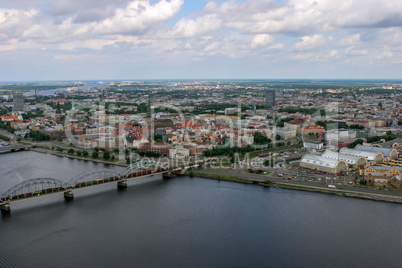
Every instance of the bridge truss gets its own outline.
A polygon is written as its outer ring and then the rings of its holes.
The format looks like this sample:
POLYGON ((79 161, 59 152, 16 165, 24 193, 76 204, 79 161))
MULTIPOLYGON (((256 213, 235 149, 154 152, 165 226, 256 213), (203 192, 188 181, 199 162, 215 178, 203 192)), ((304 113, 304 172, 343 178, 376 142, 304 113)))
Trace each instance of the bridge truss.
POLYGON ((9 201, 17 199, 22 199, 42 194, 47 194, 55 192, 59 192, 64 190, 67 188, 67 184, 57 179, 51 178, 34 178, 36 179, 31 179, 18 184, 13 187, 6 192, 0 197, 1 201, 9 201))
POLYGON ((138 165, 133 165, 121 172, 110 169, 98 169, 92 170, 76 175, 67 182, 64 182, 58 179, 50 178, 37 178, 28 180, 16 185, 4 193, 0 197, 0 204, 16 200, 29 198, 31 197, 65 191, 70 191, 77 188, 81 188, 96 185, 113 182, 115 181, 120 182, 132 178, 150 175, 156 173, 168 172, 171 169, 166 165, 154 163, 148 167, 141 167, 138 165))
POLYGON ((108 169, 97 169, 95 170, 91 170, 80 174, 74 177, 68 182, 67 183, 69 189, 71 190, 75 188, 80 188, 86 186, 96 185, 102 183, 121 180, 122 174, 114 170, 108 169))

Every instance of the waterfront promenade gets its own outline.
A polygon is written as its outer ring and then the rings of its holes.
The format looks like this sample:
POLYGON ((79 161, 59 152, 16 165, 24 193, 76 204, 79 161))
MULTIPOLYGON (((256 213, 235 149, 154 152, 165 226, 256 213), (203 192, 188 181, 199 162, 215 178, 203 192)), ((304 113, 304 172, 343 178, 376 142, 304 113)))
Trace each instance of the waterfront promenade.
POLYGON ((402 203, 402 191, 396 189, 394 190, 387 190, 375 187, 346 185, 335 185, 339 188, 328 188, 328 184, 324 182, 310 181, 306 179, 295 178, 289 179, 286 177, 280 177, 276 175, 264 175, 245 173, 240 169, 233 170, 203 169, 193 173, 197 176, 204 177, 201 175, 206 174, 205 177, 213 179, 213 176, 217 174, 216 179, 221 180, 222 177, 227 177, 230 181, 230 177, 237 178, 247 181, 250 183, 257 183, 262 185, 278 187, 299 190, 318 192, 342 195, 348 197, 353 197, 372 200, 398 203, 402 203), (271 183, 266 183, 268 181, 271 183))

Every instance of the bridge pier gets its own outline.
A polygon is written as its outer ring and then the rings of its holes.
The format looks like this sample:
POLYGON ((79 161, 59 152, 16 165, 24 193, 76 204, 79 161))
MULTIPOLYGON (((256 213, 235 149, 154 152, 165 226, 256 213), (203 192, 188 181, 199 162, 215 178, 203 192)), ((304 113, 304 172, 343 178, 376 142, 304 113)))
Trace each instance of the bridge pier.
POLYGON ((172 178, 172 173, 170 172, 164 172, 162 175, 163 179, 167 179, 172 178))
POLYGON ((4 214, 9 214, 11 212, 10 203, 3 203, 0 205, 1 213, 4 214))
POLYGON ((66 191, 65 190, 64 195, 65 200, 72 200, 74 199, 74 195, 72 191, 66 191))
POLYGON ((122 180, 117 182, 118 189, 126 189, 127 187, 127 180, 122 180))

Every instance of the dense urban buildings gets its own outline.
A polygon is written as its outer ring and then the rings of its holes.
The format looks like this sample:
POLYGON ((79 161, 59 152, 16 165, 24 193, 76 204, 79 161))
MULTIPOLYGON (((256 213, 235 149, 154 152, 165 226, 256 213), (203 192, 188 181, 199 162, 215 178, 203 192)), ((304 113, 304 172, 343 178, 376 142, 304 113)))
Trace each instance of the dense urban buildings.
MULTIPOLYGON (((372 184, 378 178, 379 170, 394 170, 397 161, 402 149, 396 139, 402 135, 401 85, 382 85, 341 87, 336 85, 326 88, 318 84, 308 85, 294 83, 291 87, 287 84, 255 83, 251 82, 183 81, 170 82, 158 81, 93 82, 90 86, 71 83, 59 90, 39 91, 36 85, 25 93, 25 107, 22 94, 13 94, 15 102, 9 103, 11 90, 0 96, 1 118, 3 129, 12 130, 18 139, 37 143, 43 141, 49 149, 67 152, 58 146, 67 146, 74 151, 88 150, 91 158, 93 150, 100 153, 107 152, 123 164, 138 160, 142 156, 156 157, 161 156, 177 159, 188 159, 201 156, 228 156, 233 163, 236 154, 257 150, 262 152, 252 161, 262 163, 269 160, 272 166, 281 167, 293 160, 300 168, 314 172, 330 174, 349 173, 372 184), (286 150, 271 161, 264 152, 272 149, 281 150, 286 150)), ((396 185, 392 171, 383 185, 396 185)))

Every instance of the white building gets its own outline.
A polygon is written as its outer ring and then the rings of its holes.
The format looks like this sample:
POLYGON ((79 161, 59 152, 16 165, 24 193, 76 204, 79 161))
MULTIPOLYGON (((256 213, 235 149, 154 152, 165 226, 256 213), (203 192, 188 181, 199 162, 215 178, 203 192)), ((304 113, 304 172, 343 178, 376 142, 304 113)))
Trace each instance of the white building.
POLYGON ((303 143, 303 147, 306 148, 319 150, 323 149, 324 144, 322 142, 316 141, 304 141, 303 143))
POLYGON ((186 148, 180 147, 176 148, 173 148, 169 150, 169 158, 175 159, 176 158, 185 158, 189 157, 190 153, 190 150, 186 148))
POLYGON ((392 149, 375 147, 359 145, 358 145, 354 148, 357 150, 368 152, 381 153, 383 154, 386 160, 395 159, 399 158, 398 157, 398 153, 396 149, 392 149))
POLYGON ((231 115, 236 114, 241 111, 240 110, 239 108, 226 108, 224 112, 226 116, 227 115, 231 115))
POLYGON ((343 141, 352 139, 356 139, 356 131, 350 130, 344 130, 336 129, 338 130, 334 130, 326 131, 325 136, 328 143, 329 144, 331 144, 333 142, 338 143, 336 142, 343 141))
POLYGON ((288 128, 276 128, 275 131, 276 134, 280 135, 283 139, 288 140, 286 139, 291 139, 296 137, 297 131, 296 129, 288 128))
POLYGON ((375 152, 371 152, 355 149, 346 148, 342 148, 340 151, 341 155, 342 154, 357 156, 362 156, 366 158, 372 165, 375 164, 383 162, 384 158, 384 155, 381 153, 375 152))

